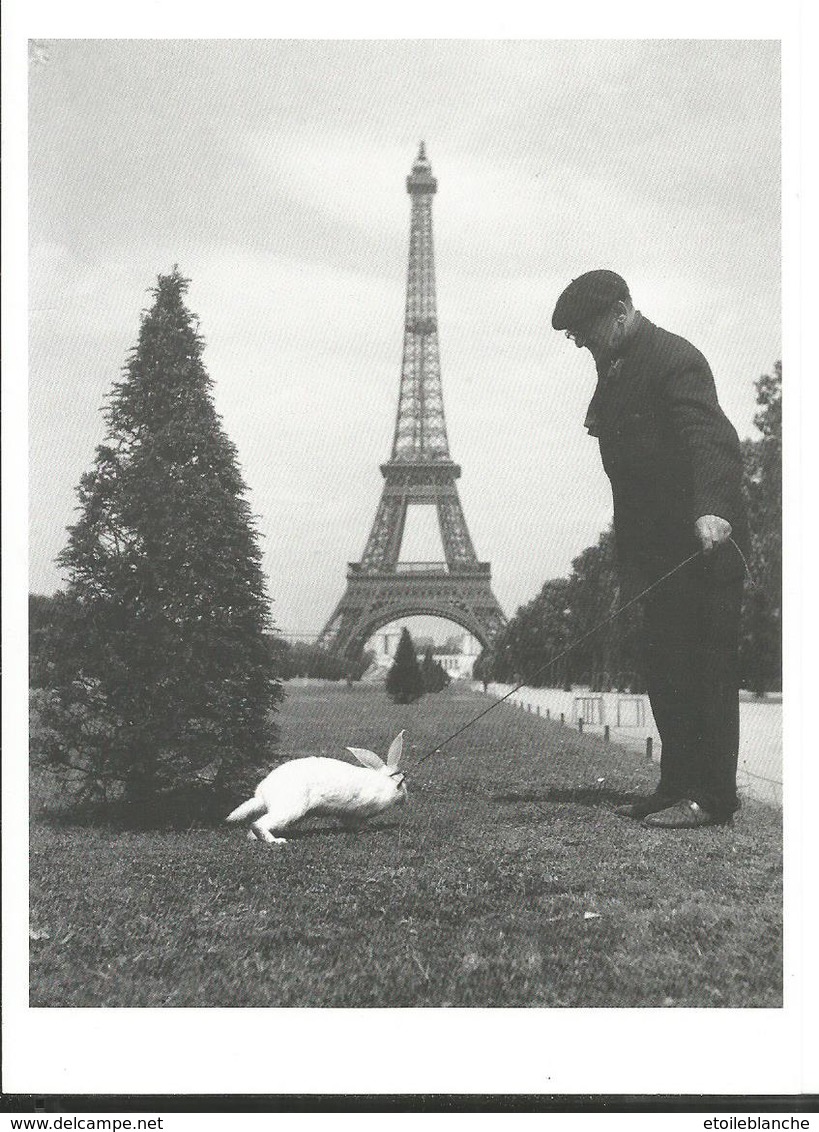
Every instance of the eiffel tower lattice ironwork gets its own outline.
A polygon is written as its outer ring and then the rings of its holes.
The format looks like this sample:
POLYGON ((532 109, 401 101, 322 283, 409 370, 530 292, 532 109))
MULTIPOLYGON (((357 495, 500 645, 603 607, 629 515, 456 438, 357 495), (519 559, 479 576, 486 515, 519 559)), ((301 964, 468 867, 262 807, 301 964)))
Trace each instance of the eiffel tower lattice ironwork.
POLYGON ((423 143, 406 183, 411 199, 410 243, 403 354, 398 409, 390 461, 380 466, 385 481, 372 529, 360 562, 349 563, 345 593, 319 638, 319 643, 336 654, 351 655, 379 628, 392 621, 419 614, 437 616, 453 621, 474 635, 486 647, 506 621, 492 588, 490 563, 478 561, 467 527, 455 481, 462 471, 450 458, 443 404, 439 352, 432 227, 432 201, 437 185, 423 143), (440 562, 399 562, 409 504, 435 505, 445 560, 440 562))

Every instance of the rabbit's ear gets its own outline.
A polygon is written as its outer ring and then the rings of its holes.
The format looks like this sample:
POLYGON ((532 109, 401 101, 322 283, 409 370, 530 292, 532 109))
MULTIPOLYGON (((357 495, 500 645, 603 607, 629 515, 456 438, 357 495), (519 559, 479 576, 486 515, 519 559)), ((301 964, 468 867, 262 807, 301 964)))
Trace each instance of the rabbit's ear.
POLYGON ((365 749, 350 747, 345 748, 363 765, 374 770, 379 770, 383 769, 385 765, 382 759, 372 751, 365 749))
POLYGON ((392 769, 397 768, 402 754, 403 746, 403 737, 405 733, 403 729, 396 737, 391 744, 387 754, 387 766, 392 769))

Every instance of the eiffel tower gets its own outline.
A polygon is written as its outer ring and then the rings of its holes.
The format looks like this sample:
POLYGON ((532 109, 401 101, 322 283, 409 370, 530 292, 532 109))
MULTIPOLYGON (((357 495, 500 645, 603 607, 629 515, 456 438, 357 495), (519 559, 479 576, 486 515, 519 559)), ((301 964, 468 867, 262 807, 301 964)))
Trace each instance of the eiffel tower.
POLYGON ((459 624, 487 647, 506 620, 492 591, 490 563, 478 561, 465 520, 455 482, 462 470, 450 457, 443 406, 437 322, 432 227, 432 198, 438 185, 422 145, 406 183, 411 199, 410 243, 402 370, 398 408, 391 457, 380 469, 385 481, 372 529, 360 562, 349 563, 345 592, 318 641, 337 655, 354 654, 378 628, 392 621, 417 614, 441 617, 459 624), (398 562, 409 504, 435 505, 445 560, 440 562, 398 562))

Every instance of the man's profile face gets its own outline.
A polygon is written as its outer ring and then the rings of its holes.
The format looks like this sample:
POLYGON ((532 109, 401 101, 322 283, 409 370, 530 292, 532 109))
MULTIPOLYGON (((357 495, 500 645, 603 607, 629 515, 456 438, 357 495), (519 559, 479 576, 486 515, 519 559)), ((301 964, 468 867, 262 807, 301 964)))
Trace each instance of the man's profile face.
POLYGON ((621 338, 621 324, 619 320, 623 304, 617 303, 608 310, 585 321, 580 325, 566 331, 566 336, 575 342, 576 348, 587 348, 596 360, 612 353, 621 338))

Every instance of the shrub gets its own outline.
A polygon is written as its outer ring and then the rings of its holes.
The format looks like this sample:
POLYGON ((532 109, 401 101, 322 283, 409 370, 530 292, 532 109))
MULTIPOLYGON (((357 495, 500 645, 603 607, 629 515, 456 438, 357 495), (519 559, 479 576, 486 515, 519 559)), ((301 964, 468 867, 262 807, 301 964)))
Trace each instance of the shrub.
POLYGON ((439 662, 435 661, 431 647, 427 646, 421 668, 422 680, 425 692, 432 693, 442 690, 450 684, 450 677, 439 662))

